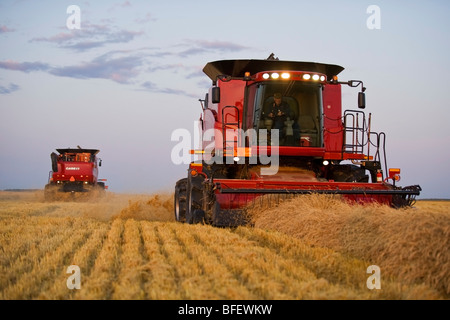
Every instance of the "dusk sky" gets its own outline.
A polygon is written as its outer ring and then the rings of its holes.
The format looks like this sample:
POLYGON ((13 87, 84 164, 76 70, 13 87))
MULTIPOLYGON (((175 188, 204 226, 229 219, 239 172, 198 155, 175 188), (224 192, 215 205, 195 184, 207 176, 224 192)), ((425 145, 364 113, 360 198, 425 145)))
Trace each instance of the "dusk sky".
MULTIPOLYGON (((420 198, 450 198, 450 129, 450 101, 444 80, 450 75, 450 1, 358 1, 354 0, 294 1, 233 1, 137 1, 62 1, 0 0, 0 189, 23 188, 44 188, 51 168, 50 155, 55 149, 80 146, 99 150, 104 165, 100 168, 100 178, 107 178, 110 191, 148 193, 173 190, 176 181, 186 176, 188 166, 172 164, 171 151, 178 142, 170 141, 173 130, 184 128, 194 133, 194 122, 202 114, 199 99, 203 99, 212 81, 201 71, 207 62, 225 59, 266 59, 272 52, 281 60, 310 61, 342 65, 345 69, 340 75, 340 81, 362 80, 366 89, 366 113, 372 113, 372 130, 385 132, 388 166, 402 168, 400 186, 419 184, 423 189, 420 198), (69 29, 66 23, 73 13, 66 13, 69 5, 76 5, 80 10, 79 29, 69 29), (372 4, 379 8, 378 28, 369 28, 374 21, 368 9, 372 4)), ((344 108, 357 109, 357 90, 344 87, 344 108)))

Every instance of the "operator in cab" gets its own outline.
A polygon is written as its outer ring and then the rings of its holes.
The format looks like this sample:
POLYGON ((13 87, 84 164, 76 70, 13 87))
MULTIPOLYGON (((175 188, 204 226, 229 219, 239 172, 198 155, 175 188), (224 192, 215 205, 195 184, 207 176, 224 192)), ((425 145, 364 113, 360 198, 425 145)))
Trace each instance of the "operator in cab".
POLYGON ((271 129, 278 129, 279 131, 280 145, 284 145, 286 142, 286 138, 292 138, 292 132, 298 132, 298 124, 292 120, 294 119, 294 115, 288 103, 282 100, 282 93, 275 93, 273 96, 273 103, 266 109, 268 110, 263 110, 262 115, 263 120, 270 120, 265 122, 271 124, 271 129), (288 123, 288 128, 291 130, 285 130, 288 123), (286 136, 289 135, 289 137, 286 136))

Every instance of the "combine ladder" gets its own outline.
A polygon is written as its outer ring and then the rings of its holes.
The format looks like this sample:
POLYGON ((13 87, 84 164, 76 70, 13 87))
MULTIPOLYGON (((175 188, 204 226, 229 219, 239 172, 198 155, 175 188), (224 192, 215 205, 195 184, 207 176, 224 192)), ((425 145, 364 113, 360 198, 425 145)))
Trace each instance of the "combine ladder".
POLYGON ((344 113, 344 126, 345 134, 344 139, 343 152, 358 154, 365 154, 370 158, 371 147, 373 147, 375 151, 373 157, 373 161, 378 162, 382 165, 384 165, 384 173, 388 171, 385 146, 386 137, 384 132, 377 133, 371 131, 371 114, 369 114, 369 119, 367 124, 365 114, 363 111, 355 110, 346 110, 344 113), (379 150, 381 146, 383 150, 379 150))
POLYGON ((240 134, 241 124, 239 120, 240 118, 240 114, 239 109, 235 106, 227 106, 222 109, 222 122, 223 144, 223 152, 224 156, 234 156, 234 150, 237 150, 237 146, 240 146, 239 141, 240 143, 240 134), (230 109, 235 111, 234 114, 229 112, 226 113, 225 111, 230 109), (230 121, 229 118, 234 118, 230 121))

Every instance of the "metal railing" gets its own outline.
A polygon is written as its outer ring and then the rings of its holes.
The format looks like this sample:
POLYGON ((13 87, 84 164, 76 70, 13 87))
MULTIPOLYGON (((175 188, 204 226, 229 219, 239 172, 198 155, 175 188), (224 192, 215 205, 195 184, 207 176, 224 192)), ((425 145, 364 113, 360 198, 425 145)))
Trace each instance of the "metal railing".
POLYGON ((237 145, 239 147, 239 131, 241 123, 240 122, 240 114, 239 109, 235 106, 225 106, 222 110, 222 121, 223 143, 223 151, 224 155, 229 155, 229 154, 233 155, 237 145), (232 141, 227 133, 228 128, 233 130, 233 135, 231 133, 232 141), (224 112, 228 109, 235 109, 235 114, 229 113, 224 112), (228 121, 229 117, 234 117, 233 121, 228 121))

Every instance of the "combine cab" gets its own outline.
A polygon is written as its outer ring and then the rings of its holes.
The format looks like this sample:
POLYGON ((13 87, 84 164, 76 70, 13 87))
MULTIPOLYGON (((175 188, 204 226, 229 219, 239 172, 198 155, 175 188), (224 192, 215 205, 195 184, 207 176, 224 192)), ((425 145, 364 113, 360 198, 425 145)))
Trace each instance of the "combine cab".
POLYGON ((255 202, 275 196, 317 193, 322 194, 338 194, 349 201, 369 203, 376 202, 396 207, 411 206, 422 189, 418 186, 398 187, 400 168, 388 169, 385 152, 385 133, 371 131, 371 114, 367 115, 361 110, 365 108, 365 88, 361 80, 339 81, 337 76, 344 68, 337 65, 307 62, 281 61, 272 57, 266 60, 224 60, 207 63, 203 70, 212 81, 212 86, 202 102, 203 113, 199 120, 201 136, 198 148, 190 151, 194 156, 194 161, 190 163, 187 177, 178 181, 175 188, 175 216, 177 221, 191 223, 209 223, 214 225, 229 226, 246 223, 245 208, 255 202), (341 85, 359 88, 357 110, 342 110, 341 99, 341 85))
POLYGON ((107 187, 104 183, 105 179, 98 179, 98 167, 101 166, 101 159, 96 158, 99 150, 91 149, 85 149, 81 148, 73 149, 55 149, 59 154, 52 152, 50 156, 51 157, 52 169, 49 174, 49 181, 44 190, 46 200, 53 200, 61 197, 65 194, 91 193, 94 191, 104 192, 107 187))

